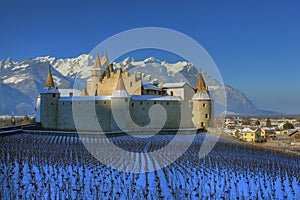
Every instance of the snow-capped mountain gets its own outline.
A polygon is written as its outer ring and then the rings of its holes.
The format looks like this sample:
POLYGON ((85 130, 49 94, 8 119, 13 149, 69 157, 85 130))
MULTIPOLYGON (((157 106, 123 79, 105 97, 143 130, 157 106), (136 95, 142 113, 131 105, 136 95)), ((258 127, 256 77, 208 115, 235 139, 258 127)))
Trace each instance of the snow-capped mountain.
MULTIPOLYGON (((13 114, 17 115, 30 114, 34 114, 35 102, 39 92, 44 86, 49 68, 51 68, 55 83, 60 88, 73 88, 75 79, 84 83, 90 74, 90 70, 94 60, 93 56, 87 54, 83 54, 75 58, 58 59, 49 56, 33 58, 35 59, 26 58, 21 61, 17 62, 10 59, 0 61, 0 114, 13 114)), ((120 67, 132 74, 136 72, 140 72, 158 79, 159 82, 180 82, 184 81, 188 82, 195 88, 199 75, 198 69, 191 64, 185 61, 179 62, 173 64, 151 57, 141 61, 136 61, 132 58, 127 58, 118 63, 114 63, 114 67, 118 68, 120 67)), ((227 110, 232 113, 248 115, 255 115, 264 114, 264 112, 257 109, 249 99, 241 92, 229 86, 225 86, 227 101, 227 110)), ((208 86, 210 87, 212 95, 216 103, 216 110, 221 103, 218 99, 223 98, 222 89, 217 81, 204 72, 203 75, 208 86)), ((82 89, 85 85, 83 84, 75 89, 82 89)))

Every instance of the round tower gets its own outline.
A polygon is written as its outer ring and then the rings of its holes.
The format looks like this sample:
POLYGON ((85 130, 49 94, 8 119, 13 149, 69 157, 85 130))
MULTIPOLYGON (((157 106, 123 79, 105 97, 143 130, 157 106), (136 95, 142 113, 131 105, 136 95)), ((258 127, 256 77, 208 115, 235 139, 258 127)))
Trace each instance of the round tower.
POLYGON ((102 76, 103 72, 101 68, 102 65, 99 57, 97 52, 96 57, 96 58, 92 69, 90 70, 91 74, 90 78, 87 81, 87 92, 89 96, 97 96, 97 86, 99 81, 102 81, 102 76))
POLYGON ((200 76, 198 80, 197 89, 196 93, 195 94, 192 99, 193 105, 192 115, 193 114, 192 120, 194 124, 194 126, 198 129, 206 129, 211 125, 213 117, 213 101, 210 96, 208 89, 205 84, 202 74, 200 74, 200 76))
POLYGON ((51 129, 55 129, 57 128, 57 124, 58 104, 58 99, 60 98, 60 94, 57 88, 55 88, 55 87, 51 71, 49 66, 49 71, 44 89, 41 91, 40 96, 40 122, 42 127, 45 128, 51 129))
POLYGON ((122 72, 121 71, 118 78, 118 82, 114 92, 111 97, 111 109, 112 113, 111 128, 114 131, 119 130, 117 131, 124 130, 128 130, 132 129, 132 121, 129 112, 130 96, 126 90, 122 76, 122 72))

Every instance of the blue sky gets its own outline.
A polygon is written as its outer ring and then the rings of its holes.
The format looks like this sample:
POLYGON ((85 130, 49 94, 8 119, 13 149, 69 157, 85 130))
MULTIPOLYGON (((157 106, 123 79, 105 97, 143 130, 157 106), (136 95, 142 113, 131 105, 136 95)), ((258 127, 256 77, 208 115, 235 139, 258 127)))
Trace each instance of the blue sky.
POLYGON ((134 28, 151 26, 169 28, 183 33, 191 37, 202 45, 211 56, 217 65, 223 77, 224 82, 244 92, 254 103, 258 108, 288 113, 295 113, 300 114, 300 90, 299 86, 300 64, 300 1, 294 1, 189 1, 160 1, 156 0, 148 1, 58 1, 1 1, 0 6, 0 60, 10 57, 14 60, 19 60, 26 57, 32 57, 47 55, 53 56, 58 58, 75 57, 83 53, 88 53, 100 42, 117 33, 134 28))

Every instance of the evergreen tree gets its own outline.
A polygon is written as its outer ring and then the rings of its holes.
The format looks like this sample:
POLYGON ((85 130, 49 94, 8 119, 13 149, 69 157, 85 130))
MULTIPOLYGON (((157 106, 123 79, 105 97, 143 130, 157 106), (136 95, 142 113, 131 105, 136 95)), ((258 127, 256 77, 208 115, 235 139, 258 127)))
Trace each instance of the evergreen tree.
POLYGON ((255 123, 256 126, 260 126, 260 121, 258 119, 255 123))
POLYGON ((271 121, 268 117, 266 123, 267 128, 268 127, 271 127, 272 126, 271 121))
POLYGON ((285 130, 290 129, 294 129, 294 126, 290 123, 285 123, 283 126, 284 131, 285 130))

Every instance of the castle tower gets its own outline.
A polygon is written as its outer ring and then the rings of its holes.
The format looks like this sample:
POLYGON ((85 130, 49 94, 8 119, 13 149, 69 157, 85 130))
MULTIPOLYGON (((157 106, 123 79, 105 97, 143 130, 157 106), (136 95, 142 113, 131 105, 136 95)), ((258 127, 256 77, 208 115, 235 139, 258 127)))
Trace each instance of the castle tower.
POLYGON ((87 81, 87 92, 89 96, 96 96, 96 93, 98 82, 101 81, 102 76, 103 72, 103 70, 101 68, 101 63, 100 59, 97 52, 96 57, 96 58, 92 69, 90 70, 91 74, 90 78, 87 81))
POLYGON ((129 111, 130 96, 126 90, 122 76, 122 73, 120 73, 118 78, 118 82, 114 92, 113 93, 111 97, 111 108, 112 112, 111 129, 115 131, 118 130, 130 130, 132 127, 132 121, 130 116, 129 111))
POLYGON ((193 107, 192 113, 193 115, 192 120, 196 128, 201 129, 206 129, 211 125, 213 117, 213 101, 210 96, 208 89, 205 84, 202 74, 200 74, 198 81, 196 94, 192 97, 193 107))
POLYGON ((57 128, 57 124, 58 104, 58 99, 60 98, 60 94, 58 90, 55 87, 50 67, 49 65, 49 70, 46 82, 45 87, 40 94, 40 120, 42 127, 47 128, 53 129, 57 128))

